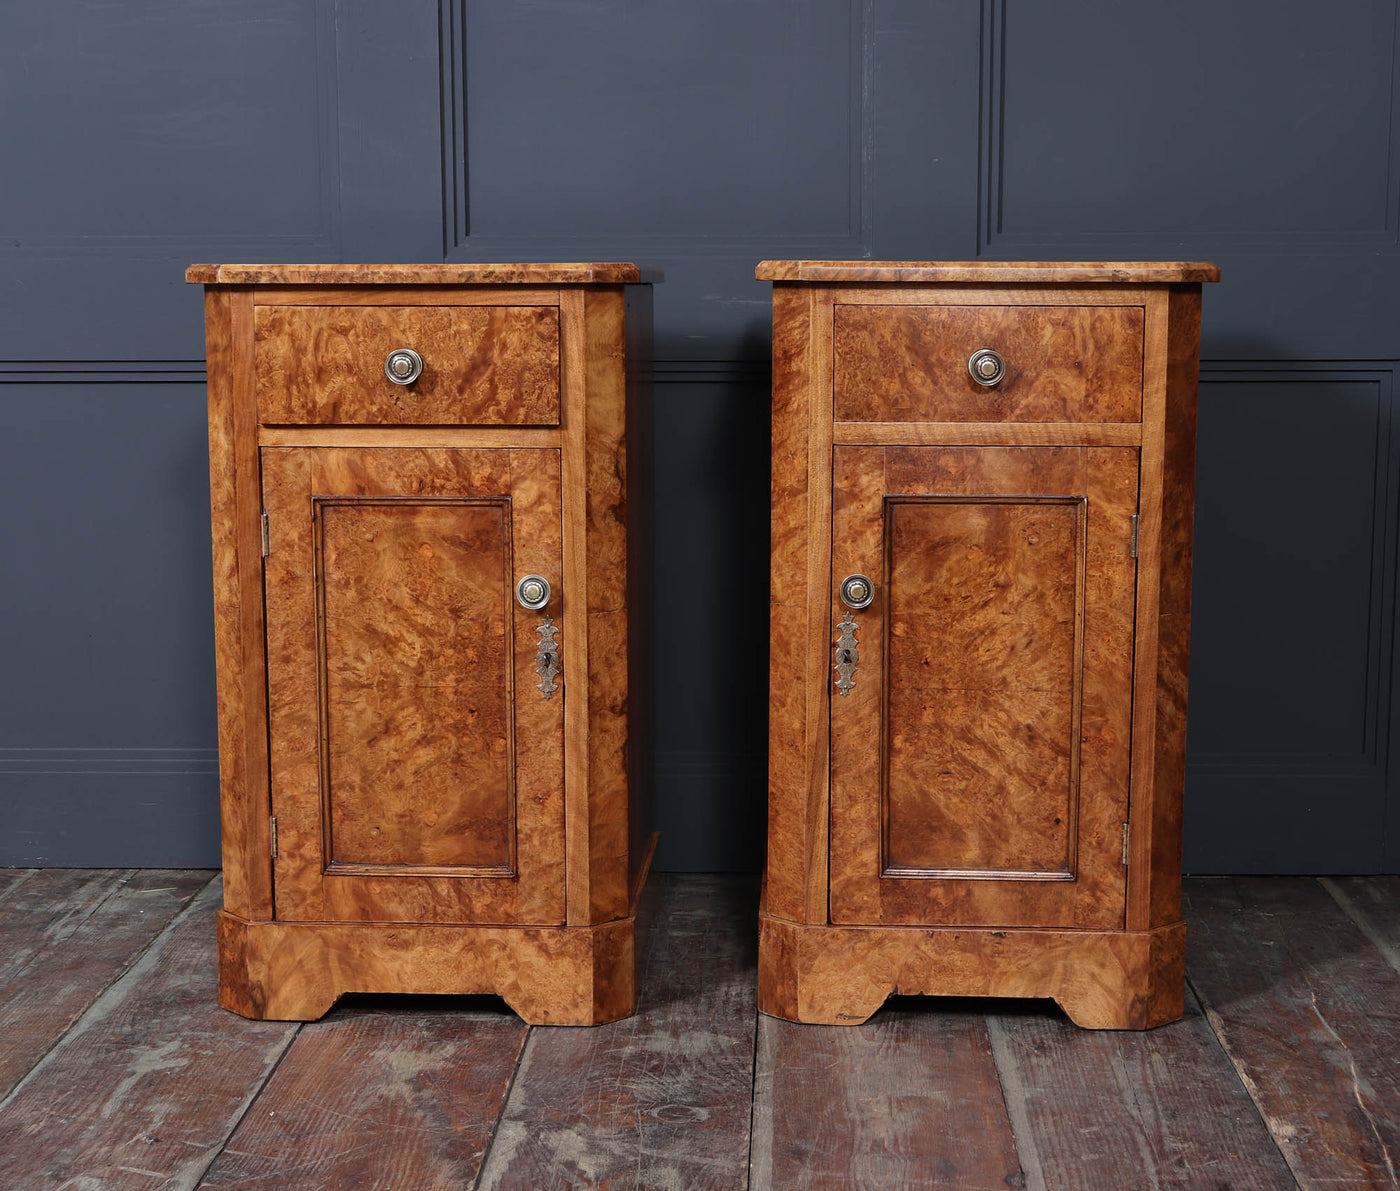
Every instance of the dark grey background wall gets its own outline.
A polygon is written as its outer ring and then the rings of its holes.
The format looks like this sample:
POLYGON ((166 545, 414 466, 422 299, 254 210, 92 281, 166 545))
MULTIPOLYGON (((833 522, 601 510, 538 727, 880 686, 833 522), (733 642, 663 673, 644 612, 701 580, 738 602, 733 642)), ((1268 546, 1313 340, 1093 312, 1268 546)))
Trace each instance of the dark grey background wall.
POLYGON ((1206 295, 1186 864, 1195 871, 1400 871, 1400 798, 1393 764, 1395 574, 1400 485, 1394 382, 1400 350, 1400 172, 1395 0, 1121 3, 1099 0, 493 0, 58 0, 0 9, 0 864, 197 865, 217 863, 217 833, 200 296, 180 278, 191 260, 631 259, 658 269, 656 407, 659 784, 665 868, 757 868, 764 820, 768 289, 751 278, 761 257, 1216 259, 1227 278, 1206 295))

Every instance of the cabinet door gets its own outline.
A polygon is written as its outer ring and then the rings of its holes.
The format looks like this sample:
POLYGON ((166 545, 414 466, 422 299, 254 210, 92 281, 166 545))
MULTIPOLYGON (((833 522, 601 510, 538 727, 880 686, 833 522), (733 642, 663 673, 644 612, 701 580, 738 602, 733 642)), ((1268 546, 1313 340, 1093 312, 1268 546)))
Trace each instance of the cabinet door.
POLYGON ((834 654, 831 694, 831 916, 838 923, 1012 925, 1099 928, 1122 927, 1125 909, 1122 834, 1128 808, 1135 569, 1131 519, 1137 505, 1138 455, 1136 448, 1040 447, 888 447, 841 445, 834 450, 832 621, 834 654), (843 579, 860 573, 874 580, 874 603, 850 612, 839 594, 843 579))
POLYGON ((275 915, 283 919, 427 922, 560 923, 564 920, 563 740, 564 682, 537 673, 539 645, 562 625, 560 456, 556 450, 269 448, 261 453, 270 550, 265 566, 272 808, 279 831, 274 877, 275 915), (554 589, 547 608, 528 612, 515 601, 515 583, 527 573, 545 577, 554 589))

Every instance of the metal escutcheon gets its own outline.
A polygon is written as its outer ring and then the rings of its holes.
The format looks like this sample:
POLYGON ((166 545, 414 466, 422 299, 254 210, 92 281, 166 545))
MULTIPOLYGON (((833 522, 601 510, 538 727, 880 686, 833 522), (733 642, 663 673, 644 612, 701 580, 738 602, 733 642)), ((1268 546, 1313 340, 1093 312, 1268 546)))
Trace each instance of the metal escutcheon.
POLYGON ((398 385, 409 385, 418 379, 422 373, 424 365, 421 356, 411 348, 400 348, 390 352, 386 358, 384 367, 385 373, 389 380, 398 385))
POLYGON ((846 577, 841 584, 840 593, 843 603, 852 610, 861 610, 869 606, 874 598, 874 589, 872 580, 864 574, 853 574, 846 577))
POLYGON ((516 587, 516 597, 520 605, 527 610, 537 611, 545 607, 549 602, 552 588, 546 579, 538 575, 527 575, 520 579, 516 587))
POLYGON ((985 347, 977 350, 969 358, 968 369, 972 379, 981 385, 988 387, 994 386, 1002 380, 1005 374, 1005 361, 997 352, 985 347))

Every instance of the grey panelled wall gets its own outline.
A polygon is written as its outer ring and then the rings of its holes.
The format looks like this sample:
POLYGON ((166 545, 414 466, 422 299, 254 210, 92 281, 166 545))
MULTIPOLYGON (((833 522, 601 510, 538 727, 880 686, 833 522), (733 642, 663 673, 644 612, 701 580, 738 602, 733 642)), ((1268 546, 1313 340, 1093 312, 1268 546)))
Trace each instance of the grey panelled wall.
POLYGON ((218 855, 199 291, 180 280, 191 260, 633 259, 665 274, 656 292, 657 768, 663 868, 757 868, 764 824, 768 291, 751 273, 761 257, 1216 259, 1226 280, 1206 292, 1186 861, 1192 871, 1400 871, 1400 796, 1391 760, 1400 460, 1393 380, 1400 347, 1400 120, 1395 119, 1397 0, 1124 3, 1012 0, 557 0, 66 0, 0 7, 0 493, 0 665, 0 864, 214 865, 218 855))

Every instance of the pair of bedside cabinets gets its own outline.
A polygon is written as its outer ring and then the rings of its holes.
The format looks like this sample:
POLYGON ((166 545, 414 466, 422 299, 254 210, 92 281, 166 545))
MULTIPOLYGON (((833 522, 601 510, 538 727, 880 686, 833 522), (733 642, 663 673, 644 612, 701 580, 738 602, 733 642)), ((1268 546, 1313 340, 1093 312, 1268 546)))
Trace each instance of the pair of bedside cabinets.
MULTIPOLYGON (((530 1023, 598 1024, 634 1010, 636 911, 654 844, 648 774, 650 287, 627 264, 194 266, 186 276, 206 287, 225 906, 219 917, 220 1003, 250 1018, 313 1019, 345 992, 497 993, 530 1023)), ((1082 1026, 1144 1029, 1180 1016, 1183 992, 1180 854, 1200 286, 1219 274, 1202 264, 966 264, 785 261, 758 267, 774 291, 768 860, 760 910, 759 1005, 764 1012, 803 1022, 860 1023, 892 993, 1053 997, 1082 1026)))

